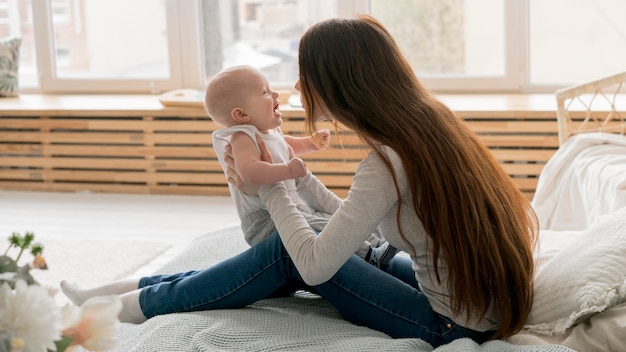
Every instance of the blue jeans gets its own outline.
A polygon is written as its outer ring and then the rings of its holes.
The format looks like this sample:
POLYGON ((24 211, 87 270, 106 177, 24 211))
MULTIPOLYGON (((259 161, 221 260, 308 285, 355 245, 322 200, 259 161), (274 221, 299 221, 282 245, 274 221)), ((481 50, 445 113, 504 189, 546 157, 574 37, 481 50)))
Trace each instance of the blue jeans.
POLYGON ((394 338, 416 337, 425 340, 435 347, 463 337, 468 337, 480 343, 489 339, 491 332, 479 332, 457 325, 449 319, 433 311, 425 296, 417 287, 410 259, 396 256, 385 273, 354 254, 331 279, 322 284, 312 287, 305 284, 281 242, 277 232, 267 239, 239 254, 204 270, 174 274, 145 277, 140 280, 140 307, 147 318, 162 314, 217 309, 240 308, 280 292, 303 288, 320 295, 333 305, 346 319, 356 324, 384 332, 394 338))

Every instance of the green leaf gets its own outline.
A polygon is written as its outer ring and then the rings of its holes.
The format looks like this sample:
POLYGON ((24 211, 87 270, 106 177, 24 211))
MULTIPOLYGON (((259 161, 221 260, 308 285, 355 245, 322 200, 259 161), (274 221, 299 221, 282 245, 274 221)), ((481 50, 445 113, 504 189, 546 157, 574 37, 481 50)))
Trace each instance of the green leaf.
POLYGON ((26 232, 26 234, 24 236, 23 249, 27 249, 31 244, 33 241, 35 236, 33 232, 26 232))
POLYGON ((1 255, 3 256, 0 256, 0 273, 11 272, 15 272, 18 270, 18 266, 16 262, 11 258, 5 255, 1 255))
POLYGON ((10 239, 8 239, 11 244, 15 246, 21 246, 22 240, 22 238, 20 234, 16 232, 13 232, 9 238, 10 239))
POLYGON ((44 247, 43 246, 41 243, 34 243, 31 247, 31 253, 33 256, 37 256, 38 254, 42 254, 43 252, 44 247))
POLYGON ((73 340, 71 337, 63 336, 61 340, 55 341, 56 349, 57 352, 64 352, 69 346, 73 340))
POLYGON ((13 232, 9 238, 8 237, 9 244, 8 248, 5 250, 4 254, 6 255, 11 248, 14 247, 20 247, 21 243, 21 238, 19 234, 20 233, 13 232))

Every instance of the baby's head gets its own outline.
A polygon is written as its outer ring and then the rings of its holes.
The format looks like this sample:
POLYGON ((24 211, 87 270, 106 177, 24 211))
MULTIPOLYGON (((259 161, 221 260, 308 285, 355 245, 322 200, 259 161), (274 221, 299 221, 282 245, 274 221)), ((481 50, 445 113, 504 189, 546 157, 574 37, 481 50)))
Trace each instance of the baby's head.
MULTIPOLYGON (((225 127, 244 124, 255 124, 254 115, 265 112, 266 109, 264 105, 258 105, 253 98, 262 97, 265 91, 270 100, 277 100, 277 94, 269 89, 269 85, 265 76, 262 72, 255 68, 250 66, 235 66, 221 71, 212 78, 210 80, 206 88, 204 101, 206 110, 209 116, 218 124, 225 127), (241 115, 245 115, 242 119, 241 115)), ((277 106, 270 105, 268 113, 277 112, 277 106)))

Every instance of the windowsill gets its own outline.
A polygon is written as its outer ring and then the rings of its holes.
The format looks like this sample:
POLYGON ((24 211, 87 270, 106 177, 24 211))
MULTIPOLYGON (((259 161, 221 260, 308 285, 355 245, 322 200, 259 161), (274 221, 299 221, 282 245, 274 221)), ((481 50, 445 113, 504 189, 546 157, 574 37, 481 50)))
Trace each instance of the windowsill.
MULTIPOLYGON (((556 119, 556 100, 554 94, 440 94, 436 96, 460 116, 469 118, 474 117, 482 117, 487 118, 491 117, 508 118, 537 118, 556 119)), ((280 107, 283 115, 288 117, 302 115, 302 109, 298 107, 292 107, 288 105, 284 105, 280 107)))
POLYGON ((476 111, 505 112, 541 112, 554 113, 556 110, 556 100, 554 94, 446 94, 437 96, 452 109, 456 111, 465 111, 469 112, 476 111))
POLYGON ((30 94, 22 94, 16 97, 0 98, 0 110, 8 110, 12 111, 23 110, 38 111, 87 110, 161 110, 165 108, 159 101, 159 95, 137 94, 30 94))
MULTIPOLYGON (((49 114, 73 112, 77 114, 82 113, 95 114, 99 112, 106 113, 122 114, 126 111, 141 111, 162 116, 180 113, 186 116, 204 116, 205 112, 201 101, 182 104, 178 106, 164 106, 159 100, 159 95, 135 94, 104 94, 92 95, 68 94, 58 95, 36 94, 23 94, 17 97, 0 98, 0 110, 2 115, 22 115, 45 112, 49 114)), ((495 114, 500 115, 505 114, 512 117, 523 114, 542 115, 546 117, 555 117, 556 101, 553 94, 443 94, 437 96, 455 112, 471 114, 478 112, 489 115, 495 114)), ((303 109, 285 104, 280 109, 287 114, 300 114, 303 109)))

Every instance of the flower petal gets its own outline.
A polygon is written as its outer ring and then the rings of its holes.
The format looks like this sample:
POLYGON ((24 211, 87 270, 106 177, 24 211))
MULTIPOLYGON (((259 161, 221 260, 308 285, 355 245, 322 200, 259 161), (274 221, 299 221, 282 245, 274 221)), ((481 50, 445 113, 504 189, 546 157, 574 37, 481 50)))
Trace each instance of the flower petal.
POLYGON ((110 349, 116 346, 118 342, 119 322, 118 316, 122 308, 122 304, 119 296, 99 296, 91 298, 84 302, 80 309, 80 315, 73 325, 67 327, 63 333, 73 338, 73 345, 80 345, 89 350, 103 350, 110 349))
POLYGON ((25 343, 25 351, 37 351, 56 350, 54 341, 61 338, 60 310, 53 298, 49 296, 46 289, 38 285, 28 285, 24 280, 18 280, 13 291, 7 283, 0 285, 0 331, 5 331, 15 338, 22 339, 25 343))

